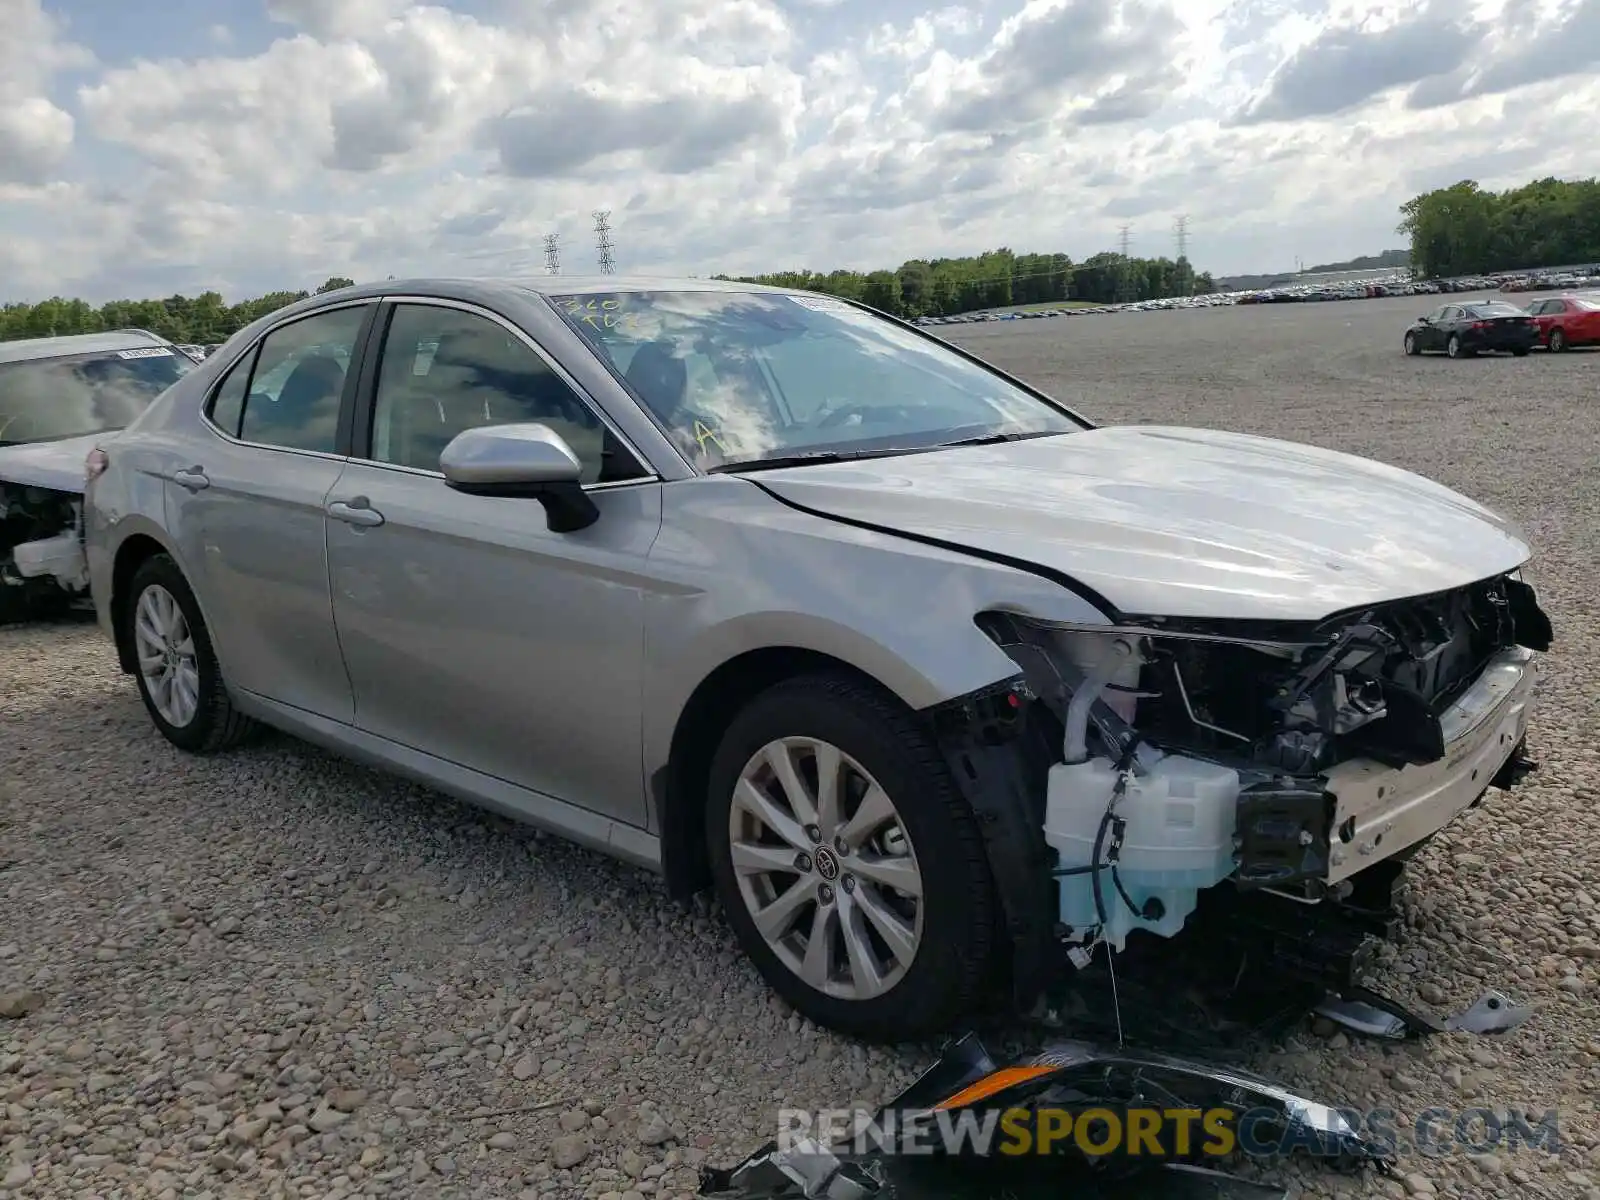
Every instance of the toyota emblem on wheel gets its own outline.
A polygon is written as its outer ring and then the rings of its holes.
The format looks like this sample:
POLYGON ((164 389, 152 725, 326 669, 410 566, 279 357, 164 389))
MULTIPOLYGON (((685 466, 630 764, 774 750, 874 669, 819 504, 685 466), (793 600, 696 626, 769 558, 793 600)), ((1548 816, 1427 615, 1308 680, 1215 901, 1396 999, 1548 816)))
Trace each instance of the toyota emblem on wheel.
POLYGON ((833 852, 825 847, 817 847, 814 856, 814 864, 816 872, 825 880, 831 882, 837 879, 840 873, 839 864, 833 852))

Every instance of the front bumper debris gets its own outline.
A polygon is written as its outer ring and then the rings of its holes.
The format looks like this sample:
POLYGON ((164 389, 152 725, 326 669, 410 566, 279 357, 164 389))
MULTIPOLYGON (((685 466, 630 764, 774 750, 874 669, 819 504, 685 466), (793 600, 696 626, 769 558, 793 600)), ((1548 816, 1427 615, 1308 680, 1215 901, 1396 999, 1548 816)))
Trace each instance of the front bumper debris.
POLYGON ((1024 1062, 1002 1069, 970 1033, 955 1044, 896 1100, 844 1137, 824 1143, 806 1136, 768 1144, 731 1168, 702 1171, 700 1195, 735 1200, 924 1200, 1009 1194, 1017 1200, 1050 1196, 1240 1200, 1288 1198, 1284 1187, 1245 1178, 1230 1170, 1241 1158, 1310 1156, 1338 1170, 1393 1169, 1392 1151, 1368 1139, 1338 1110, 1247 1073, 1161 1055, 1104 1049, 1079 1041, 1058 1042, 1024 1062), (986 1128, 1066 1131, 1042 1150, 1035 1141, 1026 1152, 974 1137, 940 1138, 937 1131, 986 1128), (1230 1150, 1178 1134, 1176 1125, 1149 1125, 1163 1114, 1199 1114, 1237 1132, 1230 1150), (1110 1129, 1132 1129, 1142 1123, 1151 1133, 1131 1150, 1105 1137, 1110 1129), (1069 1132, 1080 1119, 1096 1132, 1084 1146, 1069 1132), (917 1128, 935 1135, 917 1139, 917 1128))
POLYGON ((1446 754, 1437 762, 1394 769, 1363 759, 1340 764, 1328 770, 1326 789, 1334 798, 1333 831, 1326 882, 1337 883, 1439 831, 1482 797, 1508 762, 1520 756, 1528 726, 1529 704, 1537 678, 1534 652, 1517 646, 1498 653, 1472 686, 1441 715, 1446 754))
POLYGON ((52 537, 21 543, 12 548, 12 558, 16 573, 23 579, 41 579, 52 578, 62 589, 73 592, 80 592, 88 588, 88 575, 87 564, 80 536, 74 529, 52 537))
POLYGON ((1369 989, 1355 987, 1348 995, 1328 998, 1316 1007, 1316 1014, 1358 1033, 1389 1040, 1406 1040, 1447 1032, 1490 1034, 1507 1032, 1520 1026, 1534 1014, 1534 1007, 1515 1004, 1511 999, 1492 989, 1485 992, 1471 1007, 1442 1021, 1407 1008, 1369 989))

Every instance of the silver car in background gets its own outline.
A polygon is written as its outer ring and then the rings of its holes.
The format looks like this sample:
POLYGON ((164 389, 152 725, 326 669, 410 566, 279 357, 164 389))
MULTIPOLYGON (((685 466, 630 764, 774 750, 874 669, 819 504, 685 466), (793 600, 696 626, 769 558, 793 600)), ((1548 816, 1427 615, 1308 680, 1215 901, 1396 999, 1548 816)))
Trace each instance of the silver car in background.
POLYGON ((814 1021, 868 1038, 913 1038, 951 1026, 1003 981, 1028 1004, 1072 955, 1178 934, 1205 892, 1253 893, 1297 923, 1342 902, 1516 772, 1546 619, 1519 572, 1531 551, 1515 526, 1460 495, 1396 468, 1306 446, 1194 429, 1097 426, 1020 381, 913 327, 841 299, 741 283, 608 278, 389 282, 306 299, 244 329, 91 458, 86 508, 88 563, 99 617, 162 735, 185 751, 217 751, 266 723, 663 873, 677 897, 714 885, 740 942, 773 987, 814 1021))

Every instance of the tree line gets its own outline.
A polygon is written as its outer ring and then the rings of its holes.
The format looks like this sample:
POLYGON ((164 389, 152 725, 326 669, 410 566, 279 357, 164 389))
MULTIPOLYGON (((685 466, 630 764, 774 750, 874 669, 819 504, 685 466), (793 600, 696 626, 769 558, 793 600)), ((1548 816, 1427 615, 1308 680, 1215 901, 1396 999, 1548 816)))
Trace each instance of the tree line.
MULTIPOLYGON (((279 291, 229 306, 217 292, 209 291, 195 297, 174 295, 163 300, 116 300, 97 307, 79 299, 52 298, 36 303, 10 303, 0 306, 0 341, 80 334, 127 328, 142 328, 179 344, 218 345, 238 330, 269 313, 308 297, 308 291, 279 291)), ((333 276, 315 290, 319 294, 354 285, 352 280, 333 276)))
POLYGON ((1593 178, 1571 181, 1545 178, 1502 192, 1485 191, 1472 179, 1422 194, 1402 205, 1399 232, 1410 238, 1412 266, 1425 278, 1446 278, 1527 269, 1589 265, 1600 262, 1600 182, 1593 178))
POLYGON ((1102 304, 1200 294, 1215 290, 1211 276, 1195 272, 1187 259, 1140 258, 1105 252, 1076 264, 1067 254, 1017 253, 1004 248, 969 257, 908 260, 897 268, 868 271, 838 270, 823 272, 799 269, 752 276, 715 278, 805 289, 852 299, 901 317, 944 316, 999 307, 1041 305, 1074 301, 1102 304))
MULTIPOLYGON (((898 316, 949 315, 988 308, 1081 301, 1099 303, 1160 298, 1215 290, 1210 275, 1194 273, 1187 260, 1127 258, 1111 253, 1098 254, 1079 264, 1064 254, 1019 254, 1002 248, 973 257, 907 261, 896 270, 818 272, 798 270, 740 278, 744 281, 800 288, 858 300, 898 316)), ((179 344, 215 344, 267 313, 307 297, 308 291, 280 291, 229 306, 220 294, 209 291, 194 297, 174 295, 162 300, 118 300, 96 307, 80 299, 52 298, 35 303, 9 303, 0 308, 0 340, 79 334, 130 327, 143 328, 179 344)), ((334 277, 315 290, 320 294, 353 285, 350 279, 334 277)))

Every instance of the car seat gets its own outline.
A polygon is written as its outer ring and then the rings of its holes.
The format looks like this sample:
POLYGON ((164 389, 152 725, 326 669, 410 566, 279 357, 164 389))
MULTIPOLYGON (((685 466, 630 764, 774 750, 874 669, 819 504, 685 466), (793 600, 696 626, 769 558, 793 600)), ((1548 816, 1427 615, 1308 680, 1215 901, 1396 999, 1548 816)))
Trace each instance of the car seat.
POLYGON ((250 398, 245 417, 249 430, 248 439, 301 448, 313 448, 331 444, 345 377, 345 366, 331 354, 313 353, 301 360, 286 379, 275 401, 257 394, 250 398))

